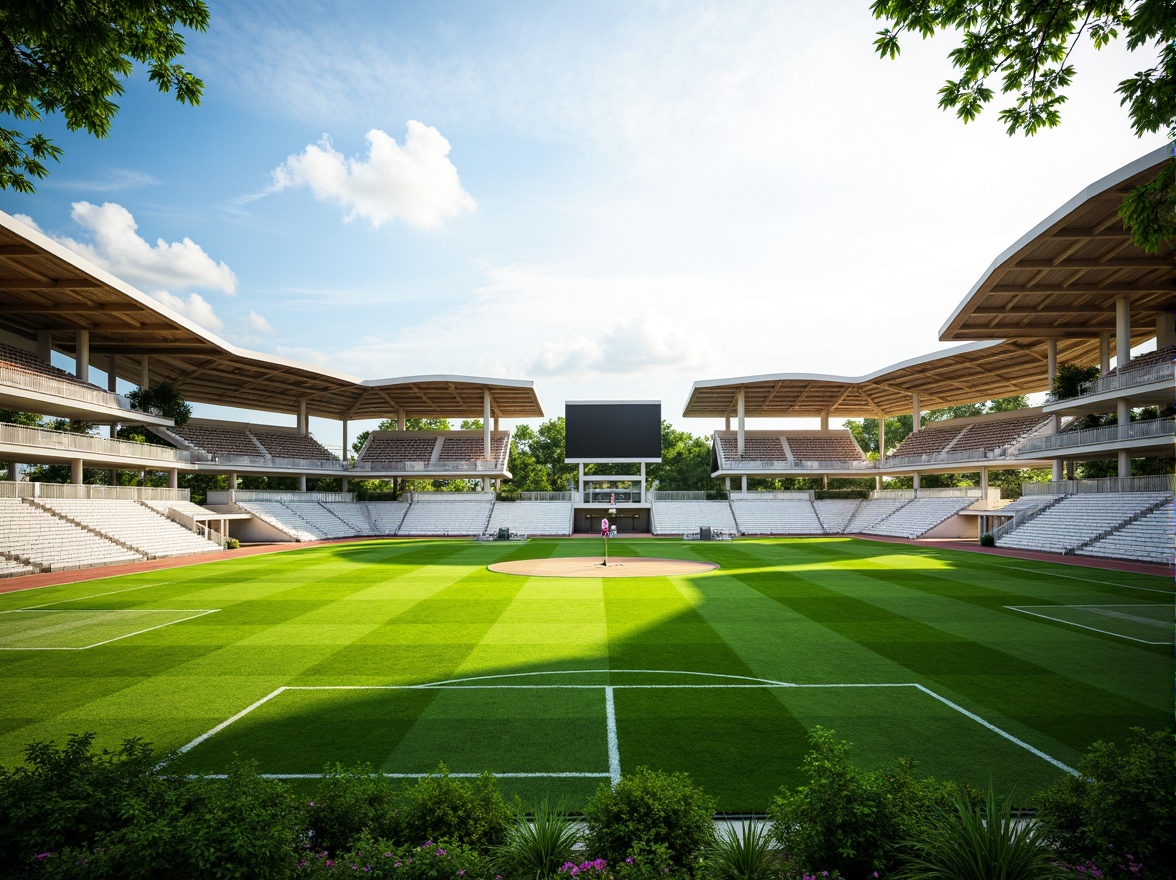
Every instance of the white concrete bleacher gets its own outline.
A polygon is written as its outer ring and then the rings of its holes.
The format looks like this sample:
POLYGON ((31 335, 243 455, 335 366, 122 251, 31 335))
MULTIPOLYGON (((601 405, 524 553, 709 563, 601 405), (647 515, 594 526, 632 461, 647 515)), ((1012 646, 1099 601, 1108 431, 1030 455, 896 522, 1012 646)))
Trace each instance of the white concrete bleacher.
POLYGON ((131 500, 99 499, 44 499, 39 502, 58 515, 69 519, 139 553, 148 558, 163 558, 220 551, 219 545, 194 533, 158 511, 131 500))
POLYGON ((1167 494, 1147 493, 1092 493, 1070 495, 998 538, 996 542, 999 547, 1054 553, 1065 553, 1097 540, 1103 533, 1116 530, 1131 518, 1168 499, 1167 494))
POLYGON ((772 498, 755 498, 750 496, 732 495, 731 506, 740 534, 757 535, 823 534, 824 530, 811 501, 807 499, 783 500, 772 498))
POLYGON ((320 502, 323 507, 348 525, 356 535, 368 536, 377 534, 375 527, 369 514, 367 504, 363 502, 320 502))
POLYGON ((274 457, 299 460, 312 460, 335 461, 336 457, 309 434, 301 434, 295 431, 284 431, 251 429, 247 432, 264 448, 265 452, 274 457))
POLYGON ((206 452, 215 457, 222 454, 265 457, 265 449, 244 429, 225 426, 215 426, 190 422, 185 425, 167 428, 167 433, 173 434, 190 444, 206 452))
POLYGON ((981 450, 991 452, 1015 445, 1044 426, 1051 418, 1038 413, 1022 418, 1005 418, 988 421, 977 421, 966 427, 952 447, 951 453, 981 450))
POLYGON ((826 499, 814 501, 814 508, 823 529, 827 534, 836 534, 845 532, 854 515, 863 502, 863 499, 826 499))
POLYGON ((976 501, 972 498, 932 498, 917 498, 899 508, 891 514, 862 531, 867 534, 903 537, 913 539, 919 537, 942 523, 976 501))
POLYGON ((933 424, 909 435, 888 457, 896 459, 915 457, 931 458, 943 452, 960 433, 961 427, 945 423, 933 424))
POLYGON ((0 546, 5 549, 6 558, 43 570, 55 571, 142 561, 143 555, 86 530, 50 512, 19 499, 0 498, 0 546))
POLYGON ((65 382, 101 391, 104 390, 97 386, 79 379, 72 374, 53 366, 37 357, 34 353, 0 342, 0 368, 36 375, 49 379, 65 382))
POLYGON ((284 507, 309 526, 310 530, 319 532, 322 538, 334 539, 355 537, 368 532, 359 530, 321 503, 316 501, 299 502, 293 501, 282 502, 284 507))
POLYGON ((698 532, 700 527, 709 527, 731 533, 738 533, 738 527, 729 503, 725 501, 714 501, 697 500, 693 501, 658 501, 653 504, 651 511, 651 529, 654 534, 684 534, 698 532))
POLYGON ((493 496, 481 493, 419 493, 415 495, 396 534, 414 536, 476 536, 485 533, 494 503, 493 496))
POLYGON ((412 431, 375 431, 370 434, 367 441, 357 457, 357 464, 366 464, 397 469, 406 465, 415 465, 419 469, 433 461, 440 439, 437 434, 412 431))
POLYGON ((845 461, 865 461, 866 457, 848 429, 818 433, 809 432, 784 435, 794 459, 801 461, 820 461, 824 462, 845 461))
POLYGON ((326 535, 312 526, 280 502, 274 501, 239 501, 238 505, 242 510, 249 513, 287 535, 295 541, 302 542, 321 540, 326 535))
POLYGON ((904 506, 909 503, 910 499, 896 498, 883 498, 863 501, 843 531, 847 533, 867 533, 885 518, 893 514, 904 506))
POLYGON ((1167 503, 1105 537, 1077 550, 1078 555, 1115 558, 1166 565, 1173 565, 1176 561, 1174 546, 1173 503, 1169 499, 1167 503))
POLYGON ((397 534, 409 507, 409 503, 401 502, 366 502, 364 506, 373 526, 373 535, 382 536, 389 536, 397 534))
POLYGON ((512 502, 495 502, 487 531, 495 535, 500 528, 509 528, 512 535, 530 535, 563 536, 570 535, 572 531, 573 508, 571 502, 559 501, 516 501, 512 502))

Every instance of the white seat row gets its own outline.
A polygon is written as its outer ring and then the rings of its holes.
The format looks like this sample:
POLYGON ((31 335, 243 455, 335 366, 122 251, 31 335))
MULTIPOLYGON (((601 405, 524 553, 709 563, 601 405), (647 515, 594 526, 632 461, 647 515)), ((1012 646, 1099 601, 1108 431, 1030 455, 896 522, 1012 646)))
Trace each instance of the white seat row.
POLYGON ((144 559, 143 555, 90 532, 49 512, 17 499, 0 499, 0 544, 10 556, 38 568, 53 571, 140 561, 144 559))
POLYGON ((1068 496, 1053 506, 1002 536, 997 543, 1002 547, 1060 553, 1072 550, 1123 524, 1130 518, 1165 499, 1166 495, 1150 493, 1106 493, 1068 496))
POLYGON ((561 536, 571 534, 572 528, 573 507, 570 502, 550 501, 521 501, 517 502, 496 502, 492 511, 487 531, 495 533, 502 528, 509 528, 512 534, 561 536))
POLYGON ((59 515, 70 519, 150 558, 161 558, 218 551, 220 546, 194 533, 155 510, 129 500, 95 499, 46 499, 40 503, 59 515))
POLYGON ((862 503, 844 530, 848 533, 867 533, 885 518, 893 514, 909 503, 910 499, 872 499, 862 503))
POLYGON ((836 534, 845 532, 854 515, 863 502, 859 499, 827 499, 814 501, 814 507, 823 529, 827 533, 836 534))
POLYGON ((976 499, 974 498, 916 498, 864 531, 869 534, 903 537, 913 539, 924 534, 970 505, 976 499))
POLYGON ((480 535, 485 531, 494 501, 490 500, 466 500, 459 497, 451 501, 430 499, 424 502, 415 502, 411 504, 398 530, 398 535, 429 536, 459 535, 466 536, 480 535))
POLYGON ((747 499, 733 498, 731 505, 740 533, 769 535, 780 534, 823 534, 823 529, 812 503, 806 499, 797 501, 787 500, 747 499))
POLYGON ((1130 523, 1108 536, 1076 551, 1079 555, 1107 557, 1170 565, 1176 562, 1174 547, 1173 504, 1169 502, 1163 506, 1130 523))
POLYGON ((704 526, 729 532, 738 532, 738 527, 729 503, 725 501, 657 501, 651 509, 651 529, 654 534, 678 534, 697 533, 700 527, 704 526))

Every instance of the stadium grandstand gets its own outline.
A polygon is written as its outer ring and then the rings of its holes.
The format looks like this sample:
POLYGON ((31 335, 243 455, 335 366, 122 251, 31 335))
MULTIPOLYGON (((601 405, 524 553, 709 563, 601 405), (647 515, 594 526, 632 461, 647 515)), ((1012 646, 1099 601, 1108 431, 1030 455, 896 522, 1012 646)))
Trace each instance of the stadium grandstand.
POLYGON ((307 541, 405 535, 519 536, 569 534, 577 528, 577 509, 606 497, 656 534, 691 536, 864 534, 904 538, 975 539, 988 532, 999 547, 1172 563, 1171 475, 1132 477, 1133 459, 1172 457, 1176 279, 1171 243, 1150 255, 1133 246, 1115 211, 1124 194, 1172 158, 1165 147, 1089 186, 1001 254, 951 313, 938 338, 954 346, 855 378, 802 372, 695 381, 682 415, 724 421, 712 436, 712 475, 726 486, 727 498, 645 487, 643 460, 634 490, 623 498, 586 483, 581 460, 579 492, 534 493, 503 502, 494 491, 509 474, 510 431, 499 422, 544 416, 532 381, 447 375, 365 379, 233 346, 10 216, 0 213, 0 409, 96 425, 107 434, 0 422, 0 576, 212 552, 232 537, 245 541, 307 541), (294 426, 196 418, 180 425, 157 413, 136 409, 118 387, 148 388, 168 381, 187 400, 294 419, 294 426), (813 491, 749 492, 749 478, 875 478, 869 498, 818 499, 813 491), (358 501, 348 486, 351 479, 468 480, 471 492, 405 492, 394 500, 358 501), (353 461, 317 441, 309 431, 311 417, 340 421, 345 451, 350 420, 383 419, 397 428, 370 432, 353 461), (922 424, 922 411, 1045 392, 1041 407, 922 424), (1011 505, 989 486, 990 471, 1049 468, 1052 481, 1025 485, 1025 496, 1011 505), (224 474, 228 486, 199 507, 179 485, 181 474, 224 474), (1053 394, 1059 364, 1098 367, 1098 376, 1064 398, 1053 394), (879 419, 881 454, 867 455, 840 419, 879 419), (1116 461, 1117 478, 1065 480, 1066 462, 1116 461), (243 475, 296 477, 298 491, 249 491, 237 488, 243 475), (481 419, 480 430, 406 431, 408 419, 481 419), (978 486, 949 489, 921 487, 921 475, 979 473, 978 486), (70 483, 29 483, 19 478, 27 465, 63 465, 70 483), (893 449, 887 449, 884 418, 910 413, 915 431, 893 449), (168 486, 116 485, 116 471, 164 473, 168 486), (748 419, 817 421, 820 427, 748 429, 748 419), (117 438, 118 426, 143 426, 148 443, 117 438), (307 492, 307 480, 335 479, 339 491, 307 492), (85 469, 109 473, 109 485, 84 484, 85 469), (884 479, 909 476, 912 489, 886 489, 884 479), (1092 414, 1114 418, 1093 429, 1079 421, 1092 414), (1133 359, 1130 351, 1154 340, 1155 349, 1133 359), (1144 407, 1157 407, 1156 417, 1132 418, 1144 407))

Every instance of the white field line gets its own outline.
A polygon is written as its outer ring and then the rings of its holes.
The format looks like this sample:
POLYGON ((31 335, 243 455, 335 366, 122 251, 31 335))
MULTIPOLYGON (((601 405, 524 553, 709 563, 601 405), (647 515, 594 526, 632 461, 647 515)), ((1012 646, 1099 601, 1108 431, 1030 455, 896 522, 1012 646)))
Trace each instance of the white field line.
POLYGON ((1157 593, 1172 596, 1174 591, 1105 581, 1068 574, 1039 569, 1008 565, 992 562, 986 562, 993 567, 1022 571, 1030 573, 1080 581, 1085 583, 1112 586, 1135 590, 1157 593))
POLYGON ((29 610, 43 608, 53 605, 82 601, 89 599, 148 588, 173 583, 171 582, 159 582, 100 593, 72 599, 66 599, 12 610, 29 610))
MULTIPOLYGON (((564 777, 609 778, 615 783, 620 777, 619 743, 616 737, 614 692, 618 689, 703 689, 726 688, 732 689, 761 688, 847 689, 852 688, 915 688, 1006 740, 1074 776, 1080 775, 1075 769, 918 683, 859 683, 805 684, 785 683, 743 676, 714 674, 719 677, 748 680, 760 683, 747 685, 588 685, 451 685, 444 681, 414 685, 282 686, 177 750, 176 756, 182 755, 285 691, 358 690, 417 690, 424 689, 447 690, 512 690, 516 689, 557 690, 601 689, 605 691, 607 733, 610 769, 608 773, 496 773, 492 775, 504 778, 560 778, 564 777)), ((706 673, 659 670, 580 670, 576 672, 644 673, 702 675, 706 673)), ((261 774, 266 778, 284 779, 321 778, 325 775, 321 774, 261 774)), ((513 676, 508 673, 451 680, 461 682, 498 679, 513 676)), ((406 774, 384 773, 388 778, 419 778, 430 774, 406 774)), ((516 675, 562 675, 569 671, 521 673, 516 675)), ((450 773, 456 777, 476 778, 479 773, 450 773)), ((226 778, 213 775, 207 778, 226 778)))
MULTIPOLYGON (((489 774, 497 778, 598 778, 605 779, 610 778, 610 773, 606 772, 503 772, 489 774)), ((295 773, 293 774, 258 774, 262 779, 322 779, 326 774, 320 773, 295 773)), ((396 779, 416 779, 436 775, 436 771, 416 773, 397 773, 383 772, 369 775, 396 779)), ((454 778, 479 778, 483 773, 459 772, 446 772, 448 776, 454 778)), ((188 778, 227 779, 228 774, 193 774, 188 778)))
POLYGON ((1002 737, 1075 777, 1079 776, 1078 771, 998 727, 920 684, 911 685, 916 688, 1002 737))
MULTIPOLYGON (((1147 645, 1166 645, 1171 644, 1171 640, 1155 641, 1141 639, 1125 635, 1121 633, 1102 629, 1044 614, 1037 613, 1022 606, 1003 606, 1007 609, 1016 611, 1050 621, 1120 638, 1147 645)), ((1081 606, 1031 606, 1035 607, 1083 607, 1081 606)))
POLYGON ((563 675, 596 674, 618 673, 623 674, 642 674, 695 676, 756 682, 783 687, 794 686, 788 683, 769 679, 748 676, 690 671, 673 671, 650 669, 587 669, 559 670, 511 673, 464 677, 449 679, 418 685, 420 687, 455 684, 473 681, 493 680, 505 678, 563 675))
MULTIPOLYGON (((64 651, 85 650, 104 645, 127 638, 190 620, 213 613, 218 613, 222 609, 209 609, 181 618, 121 635, 91 644, 78 647, 6 647, 0 646, 0 650, 9 651, 64 651)), ((159 611, 190 611, 194 609, 103 609, 99 612, 124 611, 142 611, 146 612, 159 611)), ((36 609, 17 609, 17 611, 34 610, 36 609)))
POLYGON ((609 761, 609 774, 612 786, 616 786, 619 782, 621 777, 621 770, 614 698, 614 691, 612 687, 605 687, 606 730, 609 761))

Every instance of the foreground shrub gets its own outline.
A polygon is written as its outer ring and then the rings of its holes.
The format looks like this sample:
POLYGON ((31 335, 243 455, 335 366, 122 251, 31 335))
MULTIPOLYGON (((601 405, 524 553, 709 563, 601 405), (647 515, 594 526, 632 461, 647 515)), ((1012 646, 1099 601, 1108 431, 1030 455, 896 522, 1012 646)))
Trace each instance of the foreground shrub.
POLYGON ((403 791, 400 840, 416 846, 427 840, 457 840, 486 854, 504 842, 512 816, 494 777, 486 772, 471 782, 451 777, 443 764, 437 774, 424 777, 403 791))
POLYGON ((390 779, 374 772, 370 765, 361 765, 349 770, 337 765, 328 769, 306 804, 307 826, 311 833, 310 842, 315 851, 340 852, 353 847, 355 840, 361 836, 396 840, 401 839, 398 803, 398 787, 390 779))
MULTIPOLYGON (((572 863, 579 837, 578 830, 565 813, 544 802, 535 809, 531 822, 521 813, 507 830, 505 843, 497 852, 499 868, 506 877, 545 880, 554 876, 572 863)), ((573 865, 576 869, 576 875, 580 875, 579 866, 573 865)))
POLYGON ((658 867, 686 867, 709 844, 714 834, 713 817, 715 802, 684 773, 668 773, 641 767, 632 774, 622 776, 614 788, 603 782, 584 809, 589 851, 591 855, 605 859, 618 868, 629 858, 651 863, 663 858, 667 863, 658 867))
POLYGON ((1064 778, 1041 793, 1039 818, 1049 838, 1069 862, 1080 865, 1089 862, 1105 877, 1143 877, 1170 880, 1176 876, 1176 844, 1172 835, 1176 824, 1176 759, 1171 732, 1150 733, 1135 727, 1123 749, 1109 742, 1095 742, 1078 765, 1079 776, 1064 778))
POLYGON ((785 857, 799 870, 811 873, 835 871, 852 878, 872 876, 874 871, 886 872, 899 866, 898 841, 921 838, 935 810, 950 802, 951 788, 928 777, 917 777, 914 763, 905 759, 893 771, 863 771, 849 763, 849 743, 836 740, 833 732, 817 726, 810 733, 811 750, 801 762, 809 783, 792 791, 782 790, 768 808, 774 836, 784 850, 785 857))
POLYGON ((761 823, 744 822, 738 830, 730 824, 717 833, 704 852, 702 875, 713 880, 769 880, 780 875, 780 861, 779 854, 774 845, 769 827, 761 823))
POLYGON ((1046 841, 1039 825, 1014 818, 1010 800, 998 800, 991 786, 982 804, 978 808, 967 794, 958 790, 949 809, 937 807, 921 839, 911 842, 912 852, 904 859, 905 867, 899 875, 904 880, 1042 880, 1061 876, 1053 851, 1046 841))
POLYGON ((357 876, 403 880, 493 880, 496 876, 491 860, 473 848, 457 842, 445 841, 426 841, 418 846, 408 846, 364 836, 357 840, 357 848, 335 855, 323 851, 307 855, 297 865, 295 877, 302 878, 357 876))

